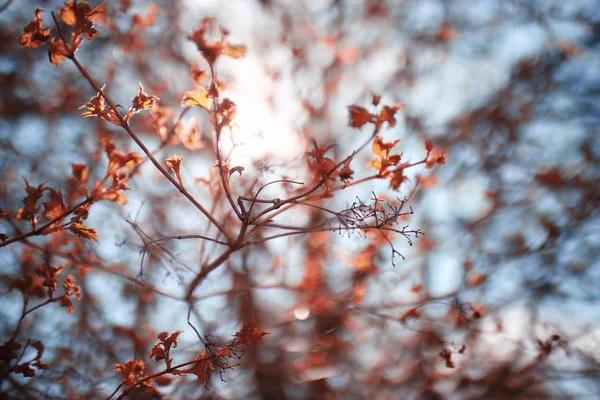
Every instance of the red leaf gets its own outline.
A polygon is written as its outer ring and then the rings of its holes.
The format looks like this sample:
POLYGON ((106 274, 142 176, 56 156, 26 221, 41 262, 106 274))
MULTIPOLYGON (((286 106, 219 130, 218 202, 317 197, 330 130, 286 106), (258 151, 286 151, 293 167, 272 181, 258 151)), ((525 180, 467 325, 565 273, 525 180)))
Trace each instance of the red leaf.
POLYGON ((244 325, 241 330, 234 335, 239 338, 240 343, 246 344, 257 343, 261 341, 263 336, 269 333, 259 330, 256 326, 255 321, 253 315, 244 325))
POLYGON ((349 125, 356 128, 360 128, 367 123, 374 121, 375 116, 362 107, 352 105, 348 107, 349 111, 349 125))

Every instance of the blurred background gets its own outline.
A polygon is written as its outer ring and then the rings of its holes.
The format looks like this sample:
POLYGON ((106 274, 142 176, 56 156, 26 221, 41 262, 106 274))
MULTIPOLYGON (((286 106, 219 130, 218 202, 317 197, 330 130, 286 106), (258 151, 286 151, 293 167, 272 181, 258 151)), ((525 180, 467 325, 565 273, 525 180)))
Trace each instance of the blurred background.
MULTIPOLYGON (((97 21, 98 37, 81 45, 76 57, 117 102, 127 108, 141 83, 146 93, 160 97, 160 105, 133 118, 132 127, 161 162, 175 152, 183 158, 184 185, 220 220, 227 221, 228 204, 211 189, 215 142, 205 113, 198 108, 183 112, 181 97, 195 86, 189 70, 209 68, 192 41, 187 39, 207 16, 229 31, 229 42, 248 46, 244 58, 220 58, 217 69, 224 93, 238 106, 234 127, 223 137, 222 147, 232 166, 244 166, 242 177, 231 177, 232 192, 240 196, 254 181, 263 183, 283 178, 311 182, 305 154, 314 148, 311 139, 331 147, 331 157, 340 161, 368 138, 368 130, 348 127, 348 105, 369 107, 374 94, 382 95, 381 104, 405 103, 395 126, 381 131, 385 141, 400 140, 395 149, 408 162, 424 158, 426 139, 447 153, 447 164, 428 169, 421 165, 407 170, 408 180, 395 192, 385 180, 370 180, 343 190, 318 204, 336 212, 373 197, 406 202, 414 211, 405 224, 427 235, 393 238, 393 245, 373 234, 322 232, 270 240, 242 250, 209 276, 196 291, 191 320, 203 336, 225 343, 251 315, 268 334, 220 377, 215 371, 205 385, 192 377, 177 378, 158 390, 167 398, 264 399, 491 399, 600 398, 600 253, 599 181, 600 1, 486 1, 316 0, 146 1, 107 1, 105 15, 97 21)), ((15 288, 15 281, 40 263, 67 264, 83 292, 73 314, 55 304, 27 316, 19 333, 20 342, 42 339, 46 348, 43 361, 51 367, 32 378, 4 377, 1 389, 5 398, 107 398, 120 382, 113 365, 141 356, 150 372, 161 367, 146 356, 161 331, 185 330, 173 355, 177 363, 192 359, 203 347, 187 323, 188 305, 183 298, 190 281, 205 263, 219 253, 219 245, 198 240, 152 240, 183 234, 215 234, 201 215, 146 161, 130 179, 126 205, 104 201, 93 204, 86 225, 97 230, 98 242, 75 240, 69 233, 35 237, 0 248, 2 334, 12 336, 23 305, 23 294, 15 288)), ((10 237, 31 229, 15 217, 26 195, 24 177, 33 187, 43 183, 66 193, 73 162, 89 165, 89 187, 102 178, 107 164, 100 138, 110 137, 120 151, 140 151, 120 127, 92 118, 81 119, 78 109, 97 93, 67 59, 56 67, 48 62, 46 48, 21 48, 17 39, 40 6, 45 26, 56 30, 50 13, 65 5, 58 1, 3 1, 0 5, 0 211, 11 212, 0 222, 0 231, 10 237)), ((333 220, 315 208, 297 207, 275 220, 301 226, 333 220)), ((354 158, 355 181, 374 172, 367 164, 373 157, 369 147, 354 158)), ((262 196, 283 198, 293 189, 271 185, 262 196)), ((131 398, 159 398, 141 391, 131 398)), ((279 233, 266 229, 259 238, 279 233)))

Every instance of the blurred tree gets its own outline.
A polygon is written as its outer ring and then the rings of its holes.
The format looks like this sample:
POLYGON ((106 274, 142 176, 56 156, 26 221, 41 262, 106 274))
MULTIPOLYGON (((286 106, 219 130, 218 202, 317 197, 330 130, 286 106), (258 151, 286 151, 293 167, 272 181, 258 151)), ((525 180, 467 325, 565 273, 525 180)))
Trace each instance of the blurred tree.
POLYGON ((0 366, 1 398, 345 398, 516 398, 600 398, 598 302, 600 293, 598 187, 600 57, 598 2, 518 1, 501 2, 357 0, 157 2, 41 1, 37 4, 7 1, 0 5, 0 142, 1 146, 0 223, 2 291, 0 366))

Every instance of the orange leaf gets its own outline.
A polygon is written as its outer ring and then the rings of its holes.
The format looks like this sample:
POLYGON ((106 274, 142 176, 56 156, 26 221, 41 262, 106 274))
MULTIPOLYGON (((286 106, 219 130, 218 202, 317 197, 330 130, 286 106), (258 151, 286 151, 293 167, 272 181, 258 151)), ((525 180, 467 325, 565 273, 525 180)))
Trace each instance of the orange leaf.
POLYGON ((256 326, 255 321, 253 315, 244 325, 241 330, 234 335, 239 338, 240 343, 245 344, 257 343, 261 341, 263 336, 269 333, 259 330, 256 326))
POLYGON ((235 45, 225 44, 222 49, 223 54, 224 54, 233 58, 239 58, 245 55, 246 53, 246 46, 242 45, 235 45))
POLYGON ((446 162, 446 153, 443 151, 435 149, 433 149, 426 160, 425 167, 429 169, 433 167, 436 164, 445 164, 446 162))
POLYGON ((404 174, 404 170, 403 168, 399 168, 392 172, 390 179, 390 187, 394 190, 398 190, 401 184, 405 181, 410 180, 404 174))
POLYGON ((349 125, 356 128, 360 128, 367 123, 373 122, 375 116, 369 112, 365 108, 354 105, 348 106, 349 112, 349 125))
POLYGON ((431 140, 429 139, 427 139, 425 143, 425 147, 428 152, 430 152, 433 148, 433 144, 431 140))
POLYGON ((190 71, 188 75, 194 82, 199 83, 204 80, 207 76, 207 75, 206 71, 201 69, 196 65, 192 65, 190 71))
POLYGON ((48 202, 43 203, 45 211, 43 215, 52 220, 57 219, 60 217, 64 218, 67 215, 63 215, 67 212, 67 208, 63 202, 62 193, 54 189, 50 188, 50 193, 48 202))
POLYGON ((52 38, 48 47, 48 54, 50 62, 55 66, 58 66, 58 63, 66 58, 68 54, 68 51, 63 41, 55 38, 52 38))
POLYGON ((383 138, 380 136, 378 134, 372 144, 372 150, 375 155, 383 158, 387 158, 390 150, 401 140, 397 139, 392 142, 383 142, 383 138))
POLYGON ((139 112, 143 110, 151 109, 155 102, 160 99, 156 96, 147 94, 143 92, 143 88, 141 84, 142 83, 138 83, 139 87, 138 94, 134 97, 132 101, 132 105, 129 110, 125 118, 127 121, 135 113, 139 112))
POLYGON ((90 239, 95 241, 98 242, 97 234, 96 233, 95 229, 91 228, 89 228, 80 223, 75 223, 70 226, 71 231, 77 235, 78 236, 86 239, 90 239))
POLYGON ((377 120, 377 129, 379 130, 384 122, 388 122, 390 127, 394 127, 396 123, 395 115, 398 110, 402 109, 405 105, 402 103, 397 103, 393 106, 384 106, 382 110, 379 114, 377 120))
POLYGON ((65 6, 60 9, 58 13, 60 18, 68 25, 74 27, 74 36, 78 36, 85 34, 88 40, 91 40, 99 34, 94 27, 94 22, 104 14, 105 2, 93 9, 86 1, 66 1, 65 6))
POLYGON ((171 157, 166 160, 166 162, 168 166, 175 174, 181 186, 183 186, 183 183, 180 171, 181 164, 182 158, 178 156, 174 153, 171 157))
POLYGON ((46 11, 38 7, 35 12, 35 16, 33 21, 29 22, 24 28, 24 33, 18 37, 21 46, 33 48, 38 48, 43 43, 47 41, 50 37, 50 28, 45 28, 42 26, 43 20, 40 13, 46 11))
POLYGON ((198 106, 208 111, 211 110, 210 106, 211 102, 207 95, 206 89, 200 86, 196 85, 194 90, 186 92, 181 102, 182 107, 187 107, 198 106))
POLYGON ((25 178, 27 196, 23 200, 24 207, 20 208, 17 214, 17 219, 24 220, 29 220, 33 224, 35 217, 35 213, 38 211, 37 206, 37 202, 42 196, 45 190, 44 184, 40 184, 38 187, 30 186, 25 178))
POLYGON ((72 169, 73 177, 81 184, 85 184, 89 174, 88 168, 85 164, 81 163, 76 163, 72 164, 72 169))
POLYGON ((195 360, 199 360, 190 368, 184 372, 195 374, 199 382, 206 384, 208 381, 211 372, 215 371, 215 369, 212 362, 209 358, 207 351, 202 351, 202 353, 197 356, 195 360))

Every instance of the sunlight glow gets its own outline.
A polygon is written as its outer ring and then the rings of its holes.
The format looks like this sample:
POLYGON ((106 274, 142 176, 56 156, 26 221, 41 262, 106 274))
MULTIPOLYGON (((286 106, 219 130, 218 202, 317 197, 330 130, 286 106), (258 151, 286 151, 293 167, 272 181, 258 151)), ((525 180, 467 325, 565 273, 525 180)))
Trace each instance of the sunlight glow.
POLYGON ((310 310, 305 306, 299 306, 294 309, 294 316, 299 320, 304 320, 308 318, 310 314, 310 310))

